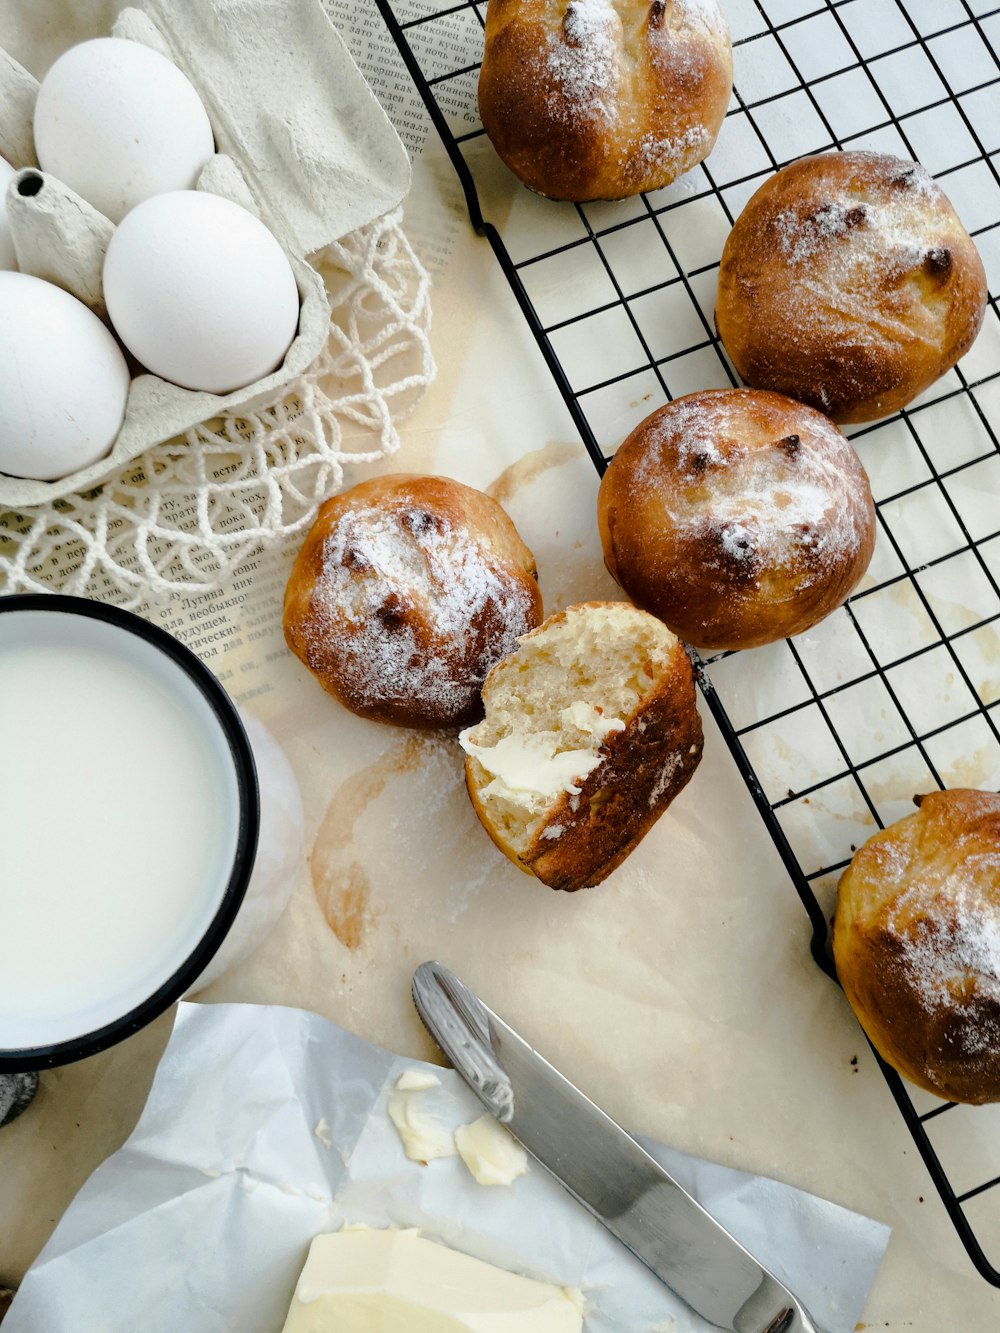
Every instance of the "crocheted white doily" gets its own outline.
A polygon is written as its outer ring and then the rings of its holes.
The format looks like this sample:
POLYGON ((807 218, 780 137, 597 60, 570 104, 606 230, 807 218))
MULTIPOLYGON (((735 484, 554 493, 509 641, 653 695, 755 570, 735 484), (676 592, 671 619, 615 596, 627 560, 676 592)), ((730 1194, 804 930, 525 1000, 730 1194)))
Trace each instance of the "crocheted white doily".
POLYGON ((308 373, 284 387, 271 403, 244 416, 215 419, 144 453, 94 491, 13 514, 0 514, 0 592, 51 591, 95 596, 129 607, 176 592, 215 587, 252 551, 274 543, 310 525, 321 502, 342 485, 344 464, 374 461, 398 449, 397 422, 413 407, 435 374, 429 342, 429 277, 405 238, 398 209, 309 259, 325 278, 332 309, 328 344, 308 373))

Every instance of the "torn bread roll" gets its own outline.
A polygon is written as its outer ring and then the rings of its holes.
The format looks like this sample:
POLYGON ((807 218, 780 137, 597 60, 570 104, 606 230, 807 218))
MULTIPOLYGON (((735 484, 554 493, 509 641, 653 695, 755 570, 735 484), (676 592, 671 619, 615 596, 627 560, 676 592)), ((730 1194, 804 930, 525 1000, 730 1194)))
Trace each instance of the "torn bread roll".
POLYGON ((410 727, 464 726, 482 715, 480 688, 491 666, 515 648, 519 636, 541 623, 542 605, 533 557, 500 504, 487 495, 448 478, 391 473, 360 483, 323 504, 299 554, 286 587, 283 622, 287 645, 343 705, 363 717, 410 727))
POLYGON ((838 978, 859 1022, 882 1057, 911 1082, 945 1100, 976 1104, 1000 1101, 1000 794, 953 788, 918 798, 919 810, 871 837, 855 854, 839 883, 833 943, 838 978))
POLYGON ((898 411, 952 367, 971 346, 983 321, 988 293, 984 267, 975 246, 944 192, 920 164, 885 154, 852 150, 805 157, 781 169, 757 190, 738 217, 722 253, 715 318, 719 334, 742 380, 755 387, 779 391, 810 405, 842 423, 873 420, 898 411))
POLYGON ((485 720, 459 736, 466 755, 466 782, 477 815, 498 848, 523 870, 555 889, 573 891, 599 883, 626 858, 692 776, 703 750, 691 663, 678 639, 654 617, 625 603, 591 602, 572 606, 554 615, 522 639, 516 651, 492 668, 483 690, 485 720))
POLYGON ((732 89, 732 56, 728 26, 715 0, 490 0, 485 27, 485 46, 478 87, 478 105, 484 128, 502 160, 529 188, 552 199, 579 201, 620 198, 664 187, 709 155, 724 119, 732 89))

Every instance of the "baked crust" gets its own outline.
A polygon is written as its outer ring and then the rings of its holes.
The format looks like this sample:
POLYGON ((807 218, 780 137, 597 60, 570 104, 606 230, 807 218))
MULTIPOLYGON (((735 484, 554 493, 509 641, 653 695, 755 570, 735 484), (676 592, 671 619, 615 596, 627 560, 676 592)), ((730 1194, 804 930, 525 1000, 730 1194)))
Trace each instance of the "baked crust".
POLYGON ((529 188, 552 199, 581 201, 620 198, 664 186, 709 155, 724 118, 732 89, 732 58, 728 27, 714 0, 513 0, 490 0, 485 27, 485 46, 477 97, 483 126, 501 158, 529 188))
POLYGON ((480 689, 489 669, 516 646, 517 637, 540 623, 543 613, 534 560, 501 505, 483 493, 444 477, 393 474, 369 479, 333 497, 322 506, 293 566, 285 592, 283 624, 287 645, 341 703, 362 717, 412 727, 463 726, 482 716, 480 689))
POLYGON ((598 500, 598 520, 605 562, 612 576, 636 604, 658 616, 685 642, 710 651, 753 647, 805 631, 843 603, 868 566, 874 546, 875 512, 866 474, 852 446, 825 416, 784 396, 762 390, 707 390, 674 400, 642 421, 617 451, 602 480, 598 500))
POLYGON ((919 164, 872 152, 837 152, 803 158, 780 170, 756 191, 735 223, 722 253, 715 318, 718 332, 740 376, 747 384, 788 394, 845 423, 873 420, 901 409, 955 364, 972 344, 981 326, 987 299, 986 273, 974 244, 941 189, 919 164))
MULTIPOLYGON (((648 688, 628 718, 624 730, 610 733, 601 743, 601 762, 581 783, 578 796, 563 791, 550 806, 525 849, 520 855, 492 818, 480 795, 491 777, 473 755, 466 755, 466 783, 474 809, 493 842, 512 862, 553 889, 571 892, 598 884, 623 862, 687 783, 702 758, 703 738, 691 663, 681 644, 675 638, 663 663, 657 666, 648 688)), ((590 602, 571 607, 548 618, 540 628, 524 638, 526 642, 584 609, 619 604, 590 602)), ((489 707, 490 678, 483 690, 489 707)), ((645 614, 625 605, 632 616, 645 614)))
POLYGON ((874 836, 858 851, 839 882, 833 941, 838 978, 859 1021, 881 1057, 912 1082, 943 1099, 976 1104, 1000 1100, 1000 794, 953 788, 922 797, 918 811, 874 836))

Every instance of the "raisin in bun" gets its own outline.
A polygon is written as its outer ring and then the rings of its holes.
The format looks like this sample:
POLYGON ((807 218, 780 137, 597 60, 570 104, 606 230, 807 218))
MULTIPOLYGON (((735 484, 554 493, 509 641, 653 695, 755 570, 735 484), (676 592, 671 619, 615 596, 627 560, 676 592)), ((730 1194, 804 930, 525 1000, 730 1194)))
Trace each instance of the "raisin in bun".
POLYGON ((820 409, 837 422, 868 421, 896 412, 946 372, 969 349, 981 326, 987 298, 986 276, 977 250, 945 195, 920 164, 866 151, 810 156, 785 167, 759 187, 738 218, 723 250, 716 308, 717 330, 740 376, 752 386, 780 391, 820 409))
POLYGON ((715 0, 533 0, 490 0, 485 27, 485 44, 477 99, 484 128, 502 160, 530 189, 553 199, 579 201, 620 198, 663 187, 709 155, 724 118, 732 91, 732 58, 728 27, 715 0))
POLYGON ((702 754, 702 730, 696 702, 691 663, 678 639, 653 617, 625 603, 583 603, 552 615, 489 673, 483 692, 485 720, 460 735, 466 758, 467 787, 477 815, 496 845, 517 865, 553 889, 572 891, 599 883, 626 858, 692 776, 702 754))
POLYGON ((890 1065, 918 1086, 947 1100, 974 1104, 1000 1100, 1000 794, 954 788, 922 797, 917 811, 872 837, 856 854, 840 880, 833 941, 838 976, 852 1008, 873 1045, 890 1065))
POLYGON ((874 508, 865 471, 848 441, 824 415, 775 393, 740 389, 699 392, 673 401, 643 420, 620 447, 600 484, 598 518, 605 561, 612 576, 636 604, 658 616, 684 641, 704 650, 748 648, 796 634, 812 626, 842 603, 867 568, 874 545, 874 508))
POLYGON ((292 569, 284 599, 284 632, 289 647, 345 706, 361 716, 412 727, 460 726, 481 716, 480 688, 491 666, 515 648, 518 637, 542 621, 542 604, 532 555, 502 508, 487 495, 447 478, 398 474, 366 480, 323 504, 292 569))

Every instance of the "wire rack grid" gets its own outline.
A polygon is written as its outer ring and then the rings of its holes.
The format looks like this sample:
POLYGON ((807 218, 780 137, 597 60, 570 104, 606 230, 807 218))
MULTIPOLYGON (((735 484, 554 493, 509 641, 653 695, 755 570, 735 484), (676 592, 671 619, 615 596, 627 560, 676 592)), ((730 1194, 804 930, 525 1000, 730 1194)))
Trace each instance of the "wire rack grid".
MULTIPOLYGON (((920 160, 943 186, 983 254, 991 296, 983 331, 965 360, 900 415, 849 432, 869 474, 878 513, 878 542, 868 575, 847 605, 803 637, 699 663, 702 689, 813 924, 813 956, 832 977, 827 933, 837 879, 854 851, 875 830, 911 811, 913 794, 950 785, 1000 789, 1000 324, 1000 5, 979 0, 722 0, 734 39, 735 91, 719 141, 707 161, 665 190, 612 204, 554 204, 528 194, 498 162, 478 120, 476 94, 486 3, 376 0, 462 183, 471 223, 490 243, 598 471, 631 429, 661 402, 688 392, 739 383, 714 330, 713 310, 722 243, 744 203, 773 171, 808 152, 867 147, 920 160)), ((941 1102, 910 1086, 880 1061, 887 1083, 969 1255, 984 1279, 1000 1287, 1000 1108, 972 1108, 941 1102)))

